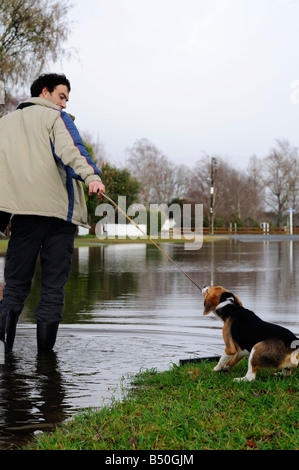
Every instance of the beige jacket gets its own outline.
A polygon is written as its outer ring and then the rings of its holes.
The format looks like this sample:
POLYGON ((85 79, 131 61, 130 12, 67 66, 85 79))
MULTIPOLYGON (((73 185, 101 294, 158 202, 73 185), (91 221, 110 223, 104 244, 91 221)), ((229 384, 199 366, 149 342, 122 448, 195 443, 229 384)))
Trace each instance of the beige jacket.
POLYGON ((8 212, 14 214, 26 214, 56 217, 88 228, 87 212, 82 181, 87 185, 92 181, 96 180, 101 181, 98 169, 92 160, 83 143, 76 127, 71 117, 57 106, 42 98, 30 98, 20 105, 21 108, 0 119, 0 211, 8 212))

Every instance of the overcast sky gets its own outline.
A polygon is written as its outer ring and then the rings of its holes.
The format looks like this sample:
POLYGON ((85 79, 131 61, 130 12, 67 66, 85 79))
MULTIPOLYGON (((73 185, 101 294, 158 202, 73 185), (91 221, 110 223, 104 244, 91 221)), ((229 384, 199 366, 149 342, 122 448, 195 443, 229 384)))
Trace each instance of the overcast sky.
POLYGON ((81 132, 89 132, 95 140, 99 138, 104 143, 107 154, 114 163, 122 165, 126 158, 125 148, 132 146, 137 139, 146 138, 152 142, 171 160, 177 164, 186 164, 191 167, 204 155, 219 156, 241 169, 245 168, 251 155, 266 156, 278 139, 286 139, 294 146, 299 146, 299 1, 295 0, 73 0, 74 6, 69 13, 69 19, 74 21, 68 46, 76 48, 78 55, 58 68, 69 76, 72 88, 68 110, 76 116, 76 124, 81 132))

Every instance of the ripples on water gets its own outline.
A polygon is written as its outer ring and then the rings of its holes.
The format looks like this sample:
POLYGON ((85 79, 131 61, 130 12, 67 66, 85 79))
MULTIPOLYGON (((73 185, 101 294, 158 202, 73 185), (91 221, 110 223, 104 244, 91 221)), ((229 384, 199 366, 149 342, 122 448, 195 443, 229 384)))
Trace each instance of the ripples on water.
MULTIPOLYGON (((113 396, 122 398, 121 376, 127 381, 130 375, 147 368, 167 369, 172 364, 189 357, 219 355, 222 350, 221 324, 214 316, 202 317, 203 305, 201 293, 179 270, 152 245, 138 244, 122 244, 80 248, 75 251, 72 270, 66 289, 64 320, 60 327, 54 356, 46 362, 37 358, 36 349, 34 310, 39 298, 40 272, 37 268, 31 292, 20 320, 12 358, 0 367, 0 447, 5 448, 12 443, 21 443, 36 430, 50 430, 54 422, 58 423, 70 416, 78 409, 85 407, 99 407, 113 396)), ((299 242, 260 242, 244 243, 234 240, 205 243, 199 251, 184 250, 184 245, 164 244, 163 248, 198 285, 220 284, 236 293, 246 307, 253 310, 263 318, 288 327, 299 335, 298 307, 299 289, 295 279, 298 274, 299 242)), ((0 257, 0 285, 3 280, 4 257, 0 257)))

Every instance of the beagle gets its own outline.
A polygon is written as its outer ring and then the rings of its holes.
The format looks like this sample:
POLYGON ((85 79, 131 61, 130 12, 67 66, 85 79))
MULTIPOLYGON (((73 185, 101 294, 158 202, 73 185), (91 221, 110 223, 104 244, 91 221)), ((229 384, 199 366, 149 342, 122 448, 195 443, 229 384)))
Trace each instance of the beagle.
POLYGON ((224 322, 223 331, 223 337, 225 344, 225 351, 213 371, 230 370, 240 361, 245 357, 249 355, 248 366, 248 370, 245 377, 234 379, 238 381, 244 380, 254 381, 258 369, 265 368, 271 368, 281 370, 284 375, 290 375, 292 369, 298 365, 299 361, 299 348, 295 349, 299 344, 298 338, 289 330, 283 327, 262 320, 250 310, 245 309, 237 296, 220 286, 203 287, 202 293, 204 298, 204 310, 203 314, 206 315, 212 312, 224 322))

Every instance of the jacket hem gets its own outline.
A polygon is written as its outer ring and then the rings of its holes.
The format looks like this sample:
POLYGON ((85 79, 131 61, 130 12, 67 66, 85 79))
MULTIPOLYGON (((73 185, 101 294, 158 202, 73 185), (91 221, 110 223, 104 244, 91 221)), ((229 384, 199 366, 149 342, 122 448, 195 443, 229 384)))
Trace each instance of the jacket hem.
POLYGON ((85 228, 90 228, 90 225, 86 222, 76 220, 72 219, 73 220, 68 220, 68 217, 55 213, 48 213, 36 211, 22 210, 13 210, 6 208, 0 207, 0 211, 6 212, 9 213, 13 215, 33 215, 45 217, 52 217, 61 219, 65 221, 73 224, 77 226, 81 226, 85 228))

